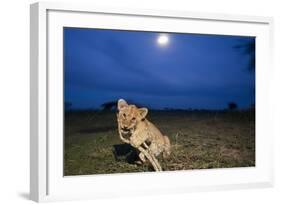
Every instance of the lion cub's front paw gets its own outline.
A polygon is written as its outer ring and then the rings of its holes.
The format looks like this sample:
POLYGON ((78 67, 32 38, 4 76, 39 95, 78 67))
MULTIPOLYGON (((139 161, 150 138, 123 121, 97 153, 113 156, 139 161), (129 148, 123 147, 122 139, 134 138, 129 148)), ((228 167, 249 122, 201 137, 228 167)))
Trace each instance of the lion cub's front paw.
POLYGON ((134 164, 138 165, 142 165, 144 163, 140 160, 138 160, 134 162, 136 163, 134 164))

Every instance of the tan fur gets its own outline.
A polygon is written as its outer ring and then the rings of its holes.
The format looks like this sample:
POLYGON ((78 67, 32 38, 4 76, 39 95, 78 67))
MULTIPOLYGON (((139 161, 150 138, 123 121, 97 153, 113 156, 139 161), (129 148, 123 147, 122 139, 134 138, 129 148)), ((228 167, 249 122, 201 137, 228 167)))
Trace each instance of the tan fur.
MULTIPOLYGON (((121 98, 118 102, 118 111, 117 116, 118 126, 120 137, 123 142, 128 143, 137 148, 141 146, 148 146, 146 147, 153 156, 157 156, 161 154, 166 158, 170 153, 170 146, 171 148, 169 137, 165 136, 157 129, 155 125, 148 120, 146 118, 148 112, 148 108, 138 108, 134 105, 128 105, 126 101, 121 98)), ((144 154, 140 153, 139 155, 140 159, 144 162, 146 160, 144 154)))

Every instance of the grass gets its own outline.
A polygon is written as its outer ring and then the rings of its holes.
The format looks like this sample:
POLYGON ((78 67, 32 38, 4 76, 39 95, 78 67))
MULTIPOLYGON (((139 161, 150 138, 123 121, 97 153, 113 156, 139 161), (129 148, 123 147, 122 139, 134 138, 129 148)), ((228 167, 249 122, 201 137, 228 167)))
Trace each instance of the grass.
MULTIPOLYGON (((150 111, 148 119, 156 125, 161 131, 170 138, 172 146, 172 152, 170 157, 165 160, 161 158, 159 160, 164 170, 180 170, 195 169, 218 168, 243 167, 255 166, 255 122, 254 113, 250 112, 212 112, 206 111, 202 112, 198 111, 150 111)), ((105 112, 91 111, 83 112, 74 111, 65 113, 64 165, 64 175, 79 175, 102 174, 153 171, 149 164, 137 165, 133 162, 137 157, 135 150, 128 145, 123 144, 119 138, 117 129, 116 114, 113 112, 105 112)))

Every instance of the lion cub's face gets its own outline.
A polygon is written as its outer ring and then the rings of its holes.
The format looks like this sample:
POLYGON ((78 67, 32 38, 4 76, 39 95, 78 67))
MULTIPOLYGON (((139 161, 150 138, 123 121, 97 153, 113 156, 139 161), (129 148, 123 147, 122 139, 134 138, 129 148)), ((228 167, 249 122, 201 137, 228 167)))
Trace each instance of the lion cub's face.
POLYGON ((136 127, 139 122, 145 118, 148 112, 147 108, 138 108, 134 105, 128 105, 126 101, 122 99, 121 98, 118 102, 118 110, 117 119, 122 132, 127 133, 132 132, 136 127))

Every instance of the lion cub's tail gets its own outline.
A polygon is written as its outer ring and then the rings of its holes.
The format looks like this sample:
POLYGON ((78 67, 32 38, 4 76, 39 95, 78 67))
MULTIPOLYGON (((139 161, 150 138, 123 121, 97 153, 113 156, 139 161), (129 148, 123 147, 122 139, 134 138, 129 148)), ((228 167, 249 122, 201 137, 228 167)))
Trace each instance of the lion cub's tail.
POLYGON ((163 157, 166 158, 171 154, 171 146, 169 138, 167 136, 163 136, 164 138, 164 146, 163 157))

